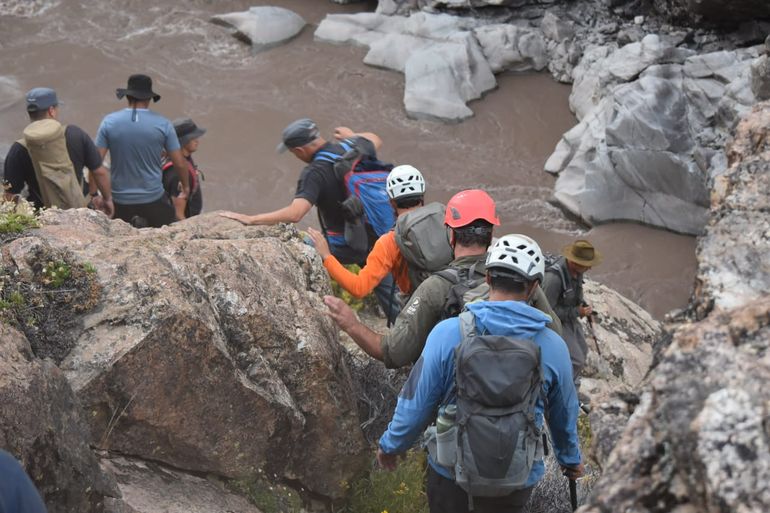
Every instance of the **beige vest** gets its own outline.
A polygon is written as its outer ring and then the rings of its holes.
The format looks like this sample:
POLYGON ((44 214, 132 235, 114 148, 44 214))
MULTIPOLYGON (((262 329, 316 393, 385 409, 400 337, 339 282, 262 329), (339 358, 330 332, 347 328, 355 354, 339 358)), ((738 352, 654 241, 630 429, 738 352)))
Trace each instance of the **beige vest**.
POLYGON ((53 119, 44 119, 30 123, 23 131, 24 138, 18 141, 27 149, 32 162, 44 205, 48 207, 57 207, 62 209, 87 207, 88 199, 83 195, 82 186, 77 177, 74 167, 67 150, 65 134, 65 126, 53 119))

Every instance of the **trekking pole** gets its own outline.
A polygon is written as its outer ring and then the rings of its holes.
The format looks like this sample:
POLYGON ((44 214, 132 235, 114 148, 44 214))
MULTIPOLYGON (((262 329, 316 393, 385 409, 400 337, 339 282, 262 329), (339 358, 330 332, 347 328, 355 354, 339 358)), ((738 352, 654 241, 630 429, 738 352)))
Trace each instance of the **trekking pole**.
POLYGON ((577 497, 576 480, 568 477, 570 494, 571 507, 573 512, 577 510, 577 497))

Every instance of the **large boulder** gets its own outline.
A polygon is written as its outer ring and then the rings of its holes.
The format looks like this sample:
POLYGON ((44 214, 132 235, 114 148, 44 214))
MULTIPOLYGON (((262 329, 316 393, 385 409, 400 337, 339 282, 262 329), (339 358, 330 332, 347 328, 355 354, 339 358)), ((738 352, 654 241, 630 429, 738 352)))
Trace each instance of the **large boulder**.
POLYGON ((251 45, 257 51, 265 50, 283 44, 298 35, 304 27, 306 23, 302 17, 292 11, 281 7, 267 6, 255 6, 246 11, 212 16, 212 23, 232 28, 234 36, 251 45))
POLYGON ((444 14, 432 14, 420 12, 409 16, 388 16, 377 13, 361 13, 353 15, 328 15, 314 32, 317 40, 335 43, 351 43, 366 46, 370 49, 363 61, 367 64, 405 73, 404 103, 408 116, 416 118, 433 118, 448 121, 459 121, 474 115, 466 104, 496 86, 493 72, 473 31, 483 21, 444 14))
POLYGON ((42 216, 42 228, 5 246, 5 266, 23 273, 35 269, 40 247, 69 252, 71 265, 90 263, 103 288, 103 299, 95 311, 82 317, 82 328, 70 331, 71 348, 60 364, 86 412, 94 441, 101 448, 165 463, 178 469, 246 479, 262 471, 296 483, 319 496, 338 499, 344 492, 343 484, 361 469, 367 449, 358 421, 355 389, 339 345, 335 327, 325 315, 321 295, 328 290, 328 281, 314 251, 303 243, 294 228, 248 228, 212 214, 161 229, 140 231, 89 210, 48 211, 42 216))
POLYGON ((0 447, 8 451, 20 460, 42 495, 50 513, 89 512, 104 512, 105 499, 120 497, 120 493, 113 478, 102 471, 90 447, 91 437, 80 406, 64 374, 52 363, 35 358, 29 343, 20 332, 0 321, 0 447))
POLYGON ((643 513, 668 511, 749 512, 770 511, 770 447, 767 430, 770 420, 766 389, 770 378, 770 295, 767 291, 770 274, 767 259, 770 212, 767 207, 766 183, 770 164, 770 103, 765 102, 741 123, 729 151, 731 168, 717 183, 711 207, 711 221, 698 246, 699 270, 694 305, 697 322, 686 322, 676 327, 649 379, 640 400, 587 505, 579 512, 632 511, 643 513))
POLYGON ((590 48, 575 71, 576 80, 569 100, 581 123, 565 134, 545 166, 546 171, 559 174, 553 195, 564 208, 591 224, 615 220, 637 221, 684 233, 697 234, 703 230, 707 219, 709 189, 712 179, 724 170, 726 160, 722 148, 727 132, 755 101, 749 81, 751 63, 758 57, 758 48, 694 55, 650 34, 639 42, 615 50, 612 45, 590 48))

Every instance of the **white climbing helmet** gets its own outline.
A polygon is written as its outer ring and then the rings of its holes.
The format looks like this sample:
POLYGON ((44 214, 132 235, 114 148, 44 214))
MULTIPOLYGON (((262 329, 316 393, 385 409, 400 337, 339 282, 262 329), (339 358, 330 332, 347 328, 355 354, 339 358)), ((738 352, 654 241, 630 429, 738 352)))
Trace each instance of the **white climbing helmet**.
POLYGON ((528 280, 538 279, 542 282, 545 269, 545 260, 538 244, 532 238, 519 234, 512 234, 501 237, 487 252, 486 265, 487 269, 499 268, 515 272, 528 280))
POLYGON ((388 197, 394 200, 402 198, 424 195, 426 183, 420 171, 411 165, 401 165, 392 169, 387 178, 386 186, 388 197))

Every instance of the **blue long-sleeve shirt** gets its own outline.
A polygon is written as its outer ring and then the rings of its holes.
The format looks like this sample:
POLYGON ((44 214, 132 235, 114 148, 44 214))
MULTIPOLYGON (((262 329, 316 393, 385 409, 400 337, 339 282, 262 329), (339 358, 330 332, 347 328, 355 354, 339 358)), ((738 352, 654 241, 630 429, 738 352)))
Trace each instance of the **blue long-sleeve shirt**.
POLYGON ((17 460, 7 452, 0 450, 0 513, 46 513, 46 508, 36 488, 17 460))
MULTIPOLYGON (((467 305, 468 309, 474 314, 477 332, 532 340, 541 348, 542 386, 546 404, 539 398, 536 405, 536 423, 542 427, 546 407, 555 456, 561 465, 576 466, 581 460, 577 430, 578 402, 573 382, 571 361, 566 344, 557 334, 546 327, 550 317, 520 301, 485 301, 467 305)), ((436 410, 453 387, 455 366, 454 351, 461 340, 461 330, 458 317, 440 322, 431 332, 423 350, 400 394, 393 417, 379 444, 384 452, 391 454, 404 452, 413 444, 435 416, 436 410)), ((526 486, 533 486, 543 477, 545 470, 543 460, 534 463, 526 486)), ((431 466, 440 474, 448 478, 452 477, 447 469, 430 460, 431 466)))

